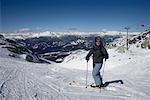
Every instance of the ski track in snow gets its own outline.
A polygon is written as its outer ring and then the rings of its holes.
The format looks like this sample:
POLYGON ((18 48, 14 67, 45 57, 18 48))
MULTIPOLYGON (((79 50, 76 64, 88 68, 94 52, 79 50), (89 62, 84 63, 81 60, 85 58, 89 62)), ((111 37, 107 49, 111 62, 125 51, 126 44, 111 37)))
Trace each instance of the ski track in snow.
MULTIPOLYGON (((0 56, 0 100, 94 100, 101 100, 99 99, 106 100, 149 100, 150 96, 150 78, 149 80, 150 72, 150 65, 148 65, 148 62, 150 62, 150 56, 145 54, 144 57, 140 56, 144 54, 144 53, 140 55, 135 57, 139 57, 139 58, 128 61, 124 64, 119 67, 111 69, 106 71, 104 77, 104 81, 111 81, 119 79, 123 80, 124 84, 123 85, 118 83, 110 84, 110 86, 114 87, 115 90, 106 90, 94 89, 89 87, 85 89, 85 78, 86 72, 85 70, 73 69, 67 69, 63 67, 61 67, 61 64, 41 64, 31 63, 15 58, 7 57, 7 55, 0 56)), ((89 71, 88 76, 88 85, 90 85, 93 81, 91 74, 91 71, 89 71)))
MULTIPOLYGON (((16 63, 12 61, 11 65, 9 68, 9 63, 4 61, 3 63, 2 61, 4 60, 2 59, 1 58, 1 62, 5 66, 2 66, 1 64, 0 81, 0 96, 2 100, 17 100, 15 99, 22 100, 20 99, 29 100, 50 100, 59 98, 58 99, 58 100, 61 99, 68 100, 68 98, 66 96, 59 92, 60 91, 56 88, 56 86, 51 83, 52 84, 47 84, 41 80, 39 78, 32 75, 31 74, 34 69, 32 69, 32 66, 26 66, 25 67, 26 63, 22 64, 19 64, 19 66, 13 63, 16 63), (30 68, 26 70, 27 67, 31 67, 30 68), (53 87, 54 85, 55 87, 53 87)), ((32 63, 31 65, 33 65, 32 63)), ((11 63, 11 60, 10 61, 11 63)))

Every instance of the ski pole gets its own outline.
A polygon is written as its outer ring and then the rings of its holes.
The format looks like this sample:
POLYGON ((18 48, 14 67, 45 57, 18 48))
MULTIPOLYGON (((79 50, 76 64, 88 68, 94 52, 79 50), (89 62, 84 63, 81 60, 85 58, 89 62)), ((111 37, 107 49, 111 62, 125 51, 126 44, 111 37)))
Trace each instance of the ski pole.
POLYGON ((88 62, 87 60, 87 64, 86 75, 86 87, 87 89, 87 84, 88 72, 88 62))

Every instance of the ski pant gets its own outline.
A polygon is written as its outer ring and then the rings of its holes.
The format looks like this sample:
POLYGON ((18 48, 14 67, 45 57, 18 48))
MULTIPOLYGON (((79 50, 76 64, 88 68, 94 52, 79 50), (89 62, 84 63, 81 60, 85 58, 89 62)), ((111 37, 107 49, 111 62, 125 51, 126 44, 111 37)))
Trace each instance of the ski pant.
POLYGON ((101 85, 102 83, 102 78, 100 72, 101 67, 102 69, 102 63, 95 63, 93 67, 92 75, 94 79, 96 85, 101 85))

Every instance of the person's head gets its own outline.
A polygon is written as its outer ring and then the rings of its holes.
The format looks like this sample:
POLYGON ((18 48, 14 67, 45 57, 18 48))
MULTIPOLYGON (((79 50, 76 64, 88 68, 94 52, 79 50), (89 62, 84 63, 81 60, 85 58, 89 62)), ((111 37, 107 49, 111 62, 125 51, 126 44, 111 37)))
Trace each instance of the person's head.
POLYGON ((102 43, 100 35, 99 37, 98 35, 95 39, 95 45, 98 46, 102 46, 102 43))

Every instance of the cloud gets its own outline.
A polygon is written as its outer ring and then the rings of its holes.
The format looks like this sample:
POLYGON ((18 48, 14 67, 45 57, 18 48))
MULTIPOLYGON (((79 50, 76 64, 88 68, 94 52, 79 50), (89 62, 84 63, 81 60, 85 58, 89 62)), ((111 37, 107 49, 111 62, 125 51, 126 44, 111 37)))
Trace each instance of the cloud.
POLYGON ((39 30, 43 29, 41 28, 43 27, 37 27, 34 29, 39 30))
POLYGON ((77 31, 77 28, 73 27, 69 27, 68 30, 69 32, 73 32, 77 31))
POLYGON ((102 32, 106 32, 108 30, 106 29, 102 29, 102 32))
POLYGON ((34 30, 35 31, 39 32, 40 31, 46 31, 53 30, 49 27, 45 27, 37 26, 39 27, 35 27, 34 30))
POLYGON ((29 32, 33 31, 29 28, 26 27, 19 29, 18 32, 29 32))

